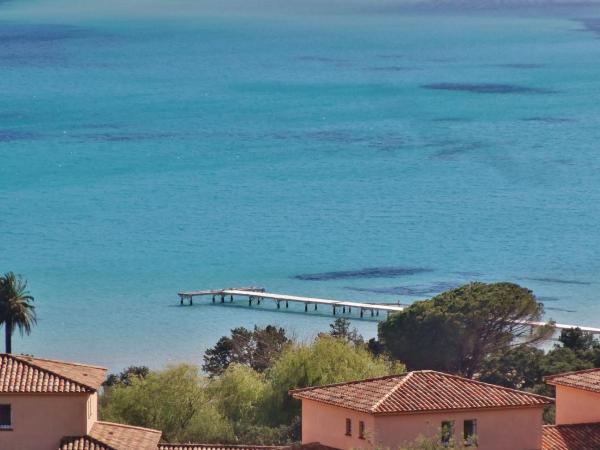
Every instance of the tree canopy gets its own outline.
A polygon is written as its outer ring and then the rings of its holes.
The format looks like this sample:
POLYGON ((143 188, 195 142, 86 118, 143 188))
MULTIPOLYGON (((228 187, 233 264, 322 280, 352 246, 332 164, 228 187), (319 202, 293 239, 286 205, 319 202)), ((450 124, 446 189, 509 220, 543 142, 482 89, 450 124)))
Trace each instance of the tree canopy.
POLYGON ((340 338, 356 345, 360 345, 364 344, 364 338, 361 336, 356 328, 350 328, 351 326, 350 320, 346 318, 336 318, 333 323, 330 324, 330 330, 329 334, 334 337, 340 338))
POLYGON ((490 284, 475 282, 443 293, 429 300, 415 302, 403 311, 395 314, 379 324, 379 338, 384 347, 396 358, 404 362, 411 370, 432 369, 473 377, 479 369, 487 356, 508 349, 517 342, 522 344, 535 342, 547 337, 552 328, 545 327, 539 328, 532 333, 531 327, 524 321, 540 321, 543 314, 543 305, 537 302, 531 291, 512 283, 496 283, 490 284))
POLYGON ((130 366, 118 374, 109 374, 107 378, 103 384, 104 387, 111 387, 117 385, 129 385, 136 379, 140 378, 144 378, 150 373, 150 369, 145 366, 130 366))
POLYGON ((206 389, 206 380, 201 376, 197 367, 186 365, 180 365, 163 371, 151 372, 144 378, 138 377, 131 379, 128 385, 118 384, 106 390, 101 402, 101 417, 105 420, 162 430, 164 439, 173 442, 188 442, 199 439, 204 442, 229 441, 233 439, 233 431, 229 422, 225 420, 209 397, 206 389))
POLYGON ((220 338, 216 345, 205 352, 203 370, 212 377, 222 374, 231 364, 240 364, 248 366, 259 372, 263 372, 270 366, 272 362, 283 350, 289 341, 283 328, 268 325, 264 328, 255 327, 253 331, 243 327, 239 327, 231 330, 231 335, 220 338))
POLYGON ((398 373, 402 373, 405 369, 403 364, 390 362, 382 357, 375 357, 363 346, 355 345, 342 339, 326 335, 322 335, 309 345, 294 344, 285 350, 268 373, 272 384, 275 408, 279 410, 281 419, 288 420, 293 416, 299 414, 300 402, 291 398, 288 394, 288 390, 293 389, 362 379, 398 373))

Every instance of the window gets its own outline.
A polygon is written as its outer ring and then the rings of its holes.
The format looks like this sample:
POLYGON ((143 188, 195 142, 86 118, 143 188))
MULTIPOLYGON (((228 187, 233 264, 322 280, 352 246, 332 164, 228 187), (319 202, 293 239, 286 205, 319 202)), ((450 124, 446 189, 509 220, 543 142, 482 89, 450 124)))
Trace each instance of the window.
POLYGON ((350 418, 346 418, 346 436, 351 436, 352 434, 352 423, 350 418))
POLYGON ((477 444, 476 438, 477 430, 477 422, 475 418, 470 420, 465 420, 464 423, 463 432, 464 442, 465 446, 476 446, 477 444))
POLYGON ((11 429, 12 425, 11 420, 11 405, 7 404, 1 404, 0 407, 0 429, 11 429))
POLYGON ((359 439, 365 439, 365 425, 363 421, 359 421, 359 439))
POLYGON ((454 421, 443 421, 441 425, 441 444, 445 446, 449 446, 452 442, 454 434, 454 421))

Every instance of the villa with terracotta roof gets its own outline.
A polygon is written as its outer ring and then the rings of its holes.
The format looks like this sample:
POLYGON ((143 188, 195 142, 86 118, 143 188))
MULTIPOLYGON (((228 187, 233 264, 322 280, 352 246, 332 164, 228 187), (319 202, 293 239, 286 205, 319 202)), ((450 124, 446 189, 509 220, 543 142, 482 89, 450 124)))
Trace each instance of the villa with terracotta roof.
POLYGON ((106 377, 106 368, 10 354, 0 354, 0 450, 280 450, 284 447, 270 446, 229 446, 194 444, 159 444, 162 436, 162 431, 113 423, 98 421, 98 391, 106 377))
MULTIPOLYGON (((289 394, 302 401, 302 450, 371 449, 377 447, 398 448, 420 437, 430 437, 443 443, 455 442, 483 450, 600 450, 600 368, 546 377, 546 382, 556 387, 556 425, 542 426, 542 410, 555 401, 550 398, 433 371, 416 371, 398 375, 292 390, 289 394)), ((99 421, 97 402, 99 389, 106 376, 106 368, 24 356, 0 354, 0 450, 290 450, 294 447, 270 446, 161 443, 162 431, 99 421)))
POLYGON ((556 408, 555 425, 545 426, 543 432, 543 450, 600 450, 600 369, 589 369, 580 371, 566 373, 545 377, 545 383, 555 386, 556 396, 556 408))
POLYGON ((324 445, 341 449, 382 447, 387 448, 398 448, 420 437, 439 439, 444 443, 456 442, 483 450, 523 450, 540 449, 542 444, 542 416, 544 407, 554 402, 550 398, 433 371, 416 371, 399 375, 289 391, 292 396, 302 401, 302 443, 319 442, 324 445))
POLYGON ((55 450, 60 447, 61 439, 65 436, 81 436, 88 435, 97 421, 97 392, 106 376, 106 369, 98 367, 29 357, 3 354, 0 357, 0 447, 4 450, 55 450))

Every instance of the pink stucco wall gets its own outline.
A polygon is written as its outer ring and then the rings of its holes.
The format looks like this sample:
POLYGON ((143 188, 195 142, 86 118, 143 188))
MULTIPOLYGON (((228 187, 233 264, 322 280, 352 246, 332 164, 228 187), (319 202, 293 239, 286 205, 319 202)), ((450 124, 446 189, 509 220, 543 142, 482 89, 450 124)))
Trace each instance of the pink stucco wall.
POLYGON ((76 394, 65 395, 49 394, 28 395, 24 394, 7 395, 1 394, 0 399, 0 404, 10 404, 12 411, 12 431, 0 430, 0 450, 55 450, 59 448, 61 438, 65 436, 81 436, 87 434, 97 416, 97 403, 96 395, 76 394))
POLYGON ((374 428, 374 417, 371 415, 308 400, 302 400, 302 443, 320 442, 321 444, 341 449, 360 449, 371 448, 369 441, 372 440, 374 428), (366 439, 359 439, 359 421, 365 421, 366 439), (352 436, 346 436, 346 418, 350 418, 352 422, 352 436))
POLYGON ((593 392, 562 386, 556 386, 556 416, 555 420, 556 424, 574 424, 581 423, 600 422, 600 393, 593 392))
POLYGON ((439 438, 442 421, 455 420, 455 440, 462 440, 463 420, 477 419, 478 450, 537 450, 541 449, 542 419, 543 408, 530 408, 487 410, 475 410, 468 412, 453 412, 429 414, 412 414, 377 416, 361 413, 308 400, 302 400, 302 443, 319 442, 325 445, 342 449, 356 449, 377 447, 395 449, 420 437, 439 438), (358 420, 364 420, 367 431, 367 440, 358 439, 358 420), (345 418, 352 419, 353 432, 351 437, 345 436, 345 418))
POLYGON ((387 416, 376 416, 375 421, 375 437, 379 446, 387 448, 398 448, 401 444, 411 442, 420 437, 431 437, 437 439, 440 435, 442 421, 454 421, 455 442, 462 442, 464 420, 477 419, 477 432, 478 450, 532 450, 541 448, 542 426, 542 408, 520 408, 518 409, 476 410, 466 412, 453 412, 429 414, 418 414, 387 416))

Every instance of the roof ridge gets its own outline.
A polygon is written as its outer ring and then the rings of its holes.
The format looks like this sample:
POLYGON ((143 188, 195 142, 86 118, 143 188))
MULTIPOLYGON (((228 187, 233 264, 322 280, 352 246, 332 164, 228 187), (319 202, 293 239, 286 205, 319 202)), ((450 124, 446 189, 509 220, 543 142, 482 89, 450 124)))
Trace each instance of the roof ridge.
POLYGON ((35 363, 26 359, 26 358, 37 359, 30 357, 23 357, 16 355, 5 353, 0 356, 1 357, 7 357, 29 366, 35 369, 48 373, 68 382, 73 383, 81 387, 86 391, 96 392, 97 389, 70 378, 58 373, 57 372, 35 364, 35 363))
POLYGON ((458 375, 441 372, 433 370, 426 370, 418 372, 426 372, 433 373, 444 376, 481 385, 509 392, 517 393, 541 399, 554 401, 553 398, 516 389, 510 388, 503 386, 485 382, 482 381, 464 377, 458 375))
POLYGON ((405 373, 369 378, 365 379, 353 380, 345 382, 334 383, 322 385, 315 386, 311 386, 302 388, 291 389, 287 392, 291 394, 304 392, 313 390, 317 389, 333 387, 345 385, 349 385, 367 382, 377 381, 387 379, 402 377, 406 376, 409 372, 403 372, 405 373))
POLYGON ((141 431, 145 431, 162 434, 162 431, 154 429, 124 424, 112 422, 100 421, 96 421, 95 424, 114 426, 122 428, 133 429, 141 431))
POLYGON ((61 360, 46 358, 42 358, 34 356, 25 355, 21 354, 22 355, 17 355, 5 353, 0 353, 0 356, 4 355, 11 356, 21 359, 22 358, 30 358, 36 360, 57 363, 70 365, 72 366, 85 367, 97 369, 108 370, 106 367, 74 362, 61 360))
POLYGON ((392 395, 410 379, 413 377, 414 372, 408 372, 399 382, 378 401, 375 403, 371 409, 371 412, 376 412, 379 406, 392 395))

